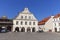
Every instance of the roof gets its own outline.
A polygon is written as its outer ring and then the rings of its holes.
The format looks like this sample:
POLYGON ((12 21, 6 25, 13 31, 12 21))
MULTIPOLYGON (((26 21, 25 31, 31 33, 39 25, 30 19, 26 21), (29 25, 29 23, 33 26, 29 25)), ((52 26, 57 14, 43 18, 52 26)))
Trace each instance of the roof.
POLYGON ((28 8, 23 8, 25 9, 21 12, 24 13, 30 13, 30 12, 28 8))
POLYGON ((18 12, 18 16, 17 14, 14 19, 15 19, 21 14, 31 14, 31 13, 28 8, 23 8, 25 9, 21 12, 18 12))
POLYGON ((7 19, 7 16, 2 16, 0 19, 7 19))
POLYGON ((60 14, 58 14, 53 17, 56 18, 60 17, 60 14))
MULTIPOLYGON (((39 24, 37 25, 43 25, 51 18, 49 17, 45 18, 41 21, 37 23, 39 24)), ((60 17, 60 13, 58 13, 58 14, 53 17, 56 18, 60 17)))
POLYGON ((42 21, 38 22, 38 25, 43 25, 52 17, 46 17, 48 18, 44 18, 42 21))

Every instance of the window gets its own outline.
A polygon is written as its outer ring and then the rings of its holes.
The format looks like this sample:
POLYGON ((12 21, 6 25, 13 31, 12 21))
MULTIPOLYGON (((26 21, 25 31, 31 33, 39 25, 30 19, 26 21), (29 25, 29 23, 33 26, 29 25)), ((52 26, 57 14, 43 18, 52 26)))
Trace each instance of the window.
POLYGON ((25 25, 27 25, 27 22, 25 22, 25 25))
POLYGON ((59 25, 60 27, 60 22, 59 25))
POLYGON ((60 32, 60 27, 59 30, 60 32))
POLYGON ((31 25, 31 22, 29 22, 29 25, 31 25))
POLYGON ((54 20, 55 22, 55 19, 54 20))
POLYGON ((35 22, 33 22, 33 25, 35 25, 35 22))
POLYGON ((21 19, 23 19, 23 16, 21 16, 21 19))
POLYGON ((60 18, 59 19, 60 21, 60 18))
POLYGON ((18 21, 16 21, 16 25, 18 25, 18 21))
POLYGON ((29 19, 31 19, 31 16, 29 16, 29 19))
POLYGON ((21 26, 23 24, 22 20, 21 22, 21 26))
POLYGON ((55 25, 56 27, 56 22, 55 25))
POLYGON ((25 16, 25 19, 27 19, 27 16, 25 16))

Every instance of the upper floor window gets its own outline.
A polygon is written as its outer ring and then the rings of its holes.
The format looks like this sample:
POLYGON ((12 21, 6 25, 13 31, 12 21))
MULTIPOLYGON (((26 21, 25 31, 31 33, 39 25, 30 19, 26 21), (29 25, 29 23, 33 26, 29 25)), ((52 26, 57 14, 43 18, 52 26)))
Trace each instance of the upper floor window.
POLYGON ((54 20, 55 22, 55 19, 54 20))
POLYGON ((59 25, 60 27, 60 22, 59 25))
POLYGON ((33 22, 33 25, 35 25, 35 22, 33 22))
POLYGON ((23 24, 22 20, 21 22, 21 26, 23 24))
POLYGON ((31 25, 31 22, 29 22, 29 25, 31 25))
POLYGON ((27 16, 25 16, 25 19, 27 19, 27 16))
POLYGON ((56 27, 56 23, 54 23, 55 25, 56 27))
POLYGON ((16 25, 18 25, 18 21, 16 21, 16 25))
POLYGON ((29 16, 29 19, 31 19, 31 16, 29 16))
POLYGON ((60 21, 60 18, 59 19, 60 21))
POLYGON ((21 16, 21 19, 23 19, 23 16, 21 16))
POLYGON ((25 22, 25 25, 27 25, 27 22, 25 22))

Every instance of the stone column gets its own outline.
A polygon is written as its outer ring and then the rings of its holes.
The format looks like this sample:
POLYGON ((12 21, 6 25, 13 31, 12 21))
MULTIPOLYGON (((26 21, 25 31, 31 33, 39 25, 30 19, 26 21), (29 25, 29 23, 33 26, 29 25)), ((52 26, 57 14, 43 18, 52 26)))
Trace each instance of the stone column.
POLYGON ((52 30, 52 32, 55 32, 55 27, 53 27, 52 30))
POLYGON ((32 33, 32 27, 30 28, 31 30, 32 33))
POLYGON ((21 32, 21 27, 19 27, 19 31, 21 32))
POLYGON ((27 32, 27 28, 25 28, 25 32, 27 32))
POLYGON ((15 27, 13 27, 12 30, 13 33, 15 31, 15 27))
POLYGON ((57 32, 59 32, 59 27, 57 27, 57 32))

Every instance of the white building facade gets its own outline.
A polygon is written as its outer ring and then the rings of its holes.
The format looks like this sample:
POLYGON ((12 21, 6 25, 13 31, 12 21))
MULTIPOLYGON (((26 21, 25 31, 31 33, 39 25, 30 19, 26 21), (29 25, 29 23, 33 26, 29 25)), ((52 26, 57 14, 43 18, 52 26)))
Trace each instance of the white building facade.
POLYGON ((40 25, 39 26, 41 28, 42 26, 41 25, 43 25, 43 30, 44 32, 60 32, 60 14, 57 14, 58 15, 52 16, 49 19, 46 20, 44 19, 44 21, 40 22, 40 25), (44 24, 44 25, 43 24, 44 24))
POLYGON ((44 28, 44 32, 54 32, 53 20, 54 16, 51 16, 47 22, 45 22, 44 28))
POLYGON ((24 11, 20 12, 18 16, 14 19, 13 20, 13 32, 17 32, 15 31, 20 32, 37 32, 38 30, 38 21, 35 17, 28 9, 29 8, 25 8, 24 11))
POLYGON ((52 17, 48 17, 42 20, 40 23, 39 27, 43 29, 44 32, 54 32, 54 29, 53 22, 54 24, 53 20, 54 16, 50 16, 52 17))
POLYGON ((53 21, 54 31, 56 32, 60 32, 60 14, 58 14, 54 17, 53 21))

